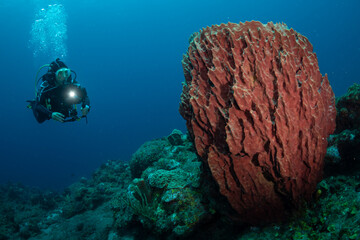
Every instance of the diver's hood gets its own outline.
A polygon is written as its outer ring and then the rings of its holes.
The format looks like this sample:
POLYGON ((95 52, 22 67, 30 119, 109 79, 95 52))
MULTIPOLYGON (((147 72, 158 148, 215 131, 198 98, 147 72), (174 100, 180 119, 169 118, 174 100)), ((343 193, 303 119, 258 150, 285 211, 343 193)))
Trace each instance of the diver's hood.
POLYGON ((67 65, 58 58, 55 61, 51 62, 49 67, 49 71, 53 73, 57 73, 55 72, 62 68, 68 68, 67 65))

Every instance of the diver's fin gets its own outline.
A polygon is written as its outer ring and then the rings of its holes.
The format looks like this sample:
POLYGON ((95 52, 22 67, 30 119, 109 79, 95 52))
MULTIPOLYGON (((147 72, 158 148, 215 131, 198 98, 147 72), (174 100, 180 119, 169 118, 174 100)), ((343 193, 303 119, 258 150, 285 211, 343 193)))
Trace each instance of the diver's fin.
POLYGON ((32 109, 36 101, 34 100, 27 100, 26 102, 30 103, 27 105, 27 108, 32 109))

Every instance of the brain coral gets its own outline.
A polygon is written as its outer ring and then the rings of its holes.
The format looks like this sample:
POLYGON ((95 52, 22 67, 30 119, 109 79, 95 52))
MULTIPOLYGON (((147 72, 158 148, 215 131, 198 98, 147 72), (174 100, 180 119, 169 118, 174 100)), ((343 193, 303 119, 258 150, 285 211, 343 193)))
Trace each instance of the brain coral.
POLYGON ((334 131, 336 112, 334 95, 326 75, 322 76, 319 70, 317 58, 308 39, 285 25, 269 23, 265 24, 253 21, 237 24, 231 23, 212 26, 192 35, 187 53, 183 58, 183 65, 185 80, 181 97, 180 112, 186 121, 188 129, 194 140, 197 152, 208 164, 214 178, 217 182, 222 193, 244 221, 257 223, 281 218, 285 210, 298 206, 302 199, 309 199, 322 176, 323 160, 327 145, 327 137, 334 131))

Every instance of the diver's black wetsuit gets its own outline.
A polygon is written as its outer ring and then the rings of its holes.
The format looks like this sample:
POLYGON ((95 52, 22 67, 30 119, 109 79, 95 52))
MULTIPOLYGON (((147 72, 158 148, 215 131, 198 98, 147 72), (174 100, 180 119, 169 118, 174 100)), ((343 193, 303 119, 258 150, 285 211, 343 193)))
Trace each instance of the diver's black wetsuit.
POLYGON ((86 105, 90 106, 90 101, 85 88, 81 87, 78 83, 74 82, 70 84, 66 84, 58 86, 52 85, 46 81, 46 87, 41 88, 38 94, 37 100, 31 102, 33 112, 36 119, 40 124, 47 120, 51 119, 53 112, 59 112, 63 114, 67 118, 76 116, 77 114, 74 110, 74 104, 80 104, 81 102, 83 109, 86 105), (70 92, 74 92, 74 96, 69 96, 70 92))

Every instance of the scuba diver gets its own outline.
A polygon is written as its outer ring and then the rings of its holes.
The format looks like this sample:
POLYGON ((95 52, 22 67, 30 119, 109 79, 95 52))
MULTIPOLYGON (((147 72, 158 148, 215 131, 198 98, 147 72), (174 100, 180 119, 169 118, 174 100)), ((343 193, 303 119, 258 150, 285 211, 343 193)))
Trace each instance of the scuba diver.
POLYGON ((85 117, 87 122, 87 115, 90 110, 90 101, 85 88, 81 87, 79 83, 76 82, 76 73, 68 68, 64 62, 58 58, 50 64, 43 65, 37 72, 35 82, 35 100, 26 101, 29 102, 28 108, 32 109, 37 122, 42 123, 46 120, 52 119, 61 122, 70 122, 78 120, 85 117), (38 79, 38 74, 43 67, 49 67, 47 73, 46 73, 38 79), (82 117, 78 116, 77 104, 81 104, 82 117), (41 82, 39 89, 38 88, 39 82, 41 82), (72 72, 74 76, 74 80, 72 76, 72 72))

